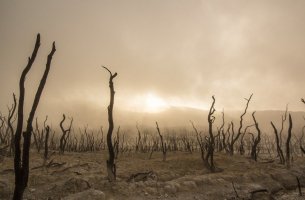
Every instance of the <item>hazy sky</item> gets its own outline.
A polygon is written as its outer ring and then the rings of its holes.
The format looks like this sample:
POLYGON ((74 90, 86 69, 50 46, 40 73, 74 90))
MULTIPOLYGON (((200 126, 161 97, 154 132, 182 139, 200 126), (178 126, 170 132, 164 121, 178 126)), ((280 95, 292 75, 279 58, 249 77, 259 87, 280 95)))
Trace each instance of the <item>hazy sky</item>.
POLYGON ((31 99, 43 72, 52 41, 56 41, 57 50, 53 58, 52 66, 39 108, 39 112, 53 112, 59 115, 63 112, 69 112, 83 116, 88 116, 92 110, 105 113, 109 98, 108 83, 108 73, 100 67, 104 64, 119 75, 115 80, 115 108, 139 111, 155 111, 172 106, 183 106, 207 109, 211 102, 211 95, 216 95, 216 109, 243 109, 244 99, 254 92, 251 110, 274 109, 284 109, 287 102, 292 110, 305 110, 300 98, 305 96, 305 1, 301 0, 288 1, 284 0, 265 1, 223 0, 196 1, 188 0, 132 0, 112 1, 54 0, 50 1, 32 0, 23 1, 3 0, 0 3, 0 110, 6 113, 6 106, 12 102, 12 91, 18 93, 18 83, 21 72, 27 63, 27 58, 32 52, 37 32, 41 33, 41 45, 36 62, 27 78, 27 106, 32 105, 31 99))

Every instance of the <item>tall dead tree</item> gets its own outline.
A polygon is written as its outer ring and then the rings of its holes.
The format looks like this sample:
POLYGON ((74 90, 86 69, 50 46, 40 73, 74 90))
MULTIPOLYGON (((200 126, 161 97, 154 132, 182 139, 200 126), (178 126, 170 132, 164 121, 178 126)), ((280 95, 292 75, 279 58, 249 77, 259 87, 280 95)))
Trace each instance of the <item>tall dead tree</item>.
POLYGON ((255 115, 255 111, 254 113, 253 111, 252 116, 256 130, 257 130, 257 135, 256 139, 253 134, 252 137, 253 135, 253 143, 251 151, 251 158, 256 161, 257 161, 257 147, 261 140, 261 131, 256 120, 255 115))
POLYGON ((242 129, 243 127, 243 119, 246 113, 251 99, 253 95, 252 93, 248 99, 245 98, 246 102, 247 100, 246 106, 244 111, 240 117, 240 119, 238 131, 236 136, 235 137, 234 125, 232 121, 231 124, 231 129, 232 131, 231 140, 228 145, 229 145, 229 151, 230 155, 233 155, 234 153, 234 145, 235 143, 243 133, 242 129))
POLYGON ((63 124, 66 119, 65 113, 64 115, 63 113, 63 118, 60 123, 60 127, 62 132, 62 135, 60 139, 60 153, 63 154, 65 150, 67 142, 67 140, 71 131, 72 126, 73 122, 73 118, 71 118, 69 127, 66 130, 63 126, 63 124))
POLYGON ((290 153, 291 155, 290 148, 290 143, 292 132, 292 128, 293 124, 292 123, 292 118, 290 113, 289 116, 289 121, 288 134, 286 142, 286 164, 289 169, 290 165, 290 153))
MULTIPOLYGON (((190 121, 194 130, 196 134, 198 144, 200 148, 201 153, 201 157, 206 168, 210 170, 211 172, 215 172, 214 158, 215 138, 214 134, 213 133, 213 124, 215 120, 215 116, 212 115, 216 112, 214 111, 216 111, 214 107, 215 103, 215 99, 213 95, 212 97, 213 101, 209 111, 208 117, 209 131, 208 129, 209 136, 206 136, 205 141, 203 139, 201 135, 201 133, 199 133, 192 121, 190 121)), ((220 133, 221 132, 217 133, 220 134, 220 133)))
POLYGON ((117 75, 117 73, 112 74, 112 73, 107 67, 101 66, 109 72, 110 76, 109 80, 110 96, 110 103, 108 107, 108 120, 109 126, 107 134, 107 142, 109 157, 107 161, 106 162, 107 166, 108 178, 110 182, 115 181, 116 179, 116 166, 114 162, 115 157, 114 148, 112 142, 112 135, 114 127, 113 116, 114 96, 115 94, 113 80, 117 75))
POLYGON ((37 108, 48 76, 51 64, 52 58, 56 50, 55 46, 55 42, 53 42, 52 49, 48 56, 45 70, 37 90, 30 113, 27 122, 26 130, 23 132, 24 101, 25 93, 25 81, 27 73, 29 72, 35 60, 40 44, 40 34, 37 34, 35 46, 31 57, 28 58, 28 64, 24 69, 21 75, 19 84, 20 94, 18 106, 18 111, 17 126, 15 134, 15 152, 14 161, 15 181, 15 185, 13 199, 16 200, 21 200, 23 196, 24 191, 27 186, 29 174, 29 155, 31 140, 31 136, 33 129, 32 124, 35 114, 37 108), (23 145, 22 158, 21 156, 21 135, 23 135, 23 145))
POLYGON ((214 159, 214 141, 213 128, 213 124, 215 120, 215 116, 213 116, 214 112, 216 111, 214 107, 215 103, 215 99, 213 95, 212 97, 213 101, 209 111, 208 117, 209 131, 208 130, 209 134, 208 143, 206 156, 204 161, 206 166, 211 172, 215 172, 214 159))

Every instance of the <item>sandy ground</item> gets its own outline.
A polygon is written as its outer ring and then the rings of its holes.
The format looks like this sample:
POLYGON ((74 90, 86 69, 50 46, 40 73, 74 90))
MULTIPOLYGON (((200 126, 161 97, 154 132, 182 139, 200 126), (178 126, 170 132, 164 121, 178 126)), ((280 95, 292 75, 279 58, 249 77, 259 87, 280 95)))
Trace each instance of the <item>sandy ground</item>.
MULTIPOLYGON (((106 176, 106 167, 107 151, 91 153, 65 153, 65 155, 54 154, 50 160, 61 165, 44 168, 31 169, 36 167, 41 166, 43 161, 42 156, 34 152, 31 153, 30 171, 30 175, 28 187, 25 192, 24 199, 89 199, 125 199, 129 200, 133 199, 137 200, 144 199, 204 199, 284 199, 305 199, 305 196, 299 196, 296 177, 301 181, 303 195, 305 195, 305 158, 298 158, 293 162, 293 166, 288 170, 285 166, 280 165, 276 162, 270 162, 263 160, 255 162, 244 156, 235 155, 234 157, 219 153, 215 155, 215 162, 217 167, 222 170, 217 173, 210 173, 204 168, 199 153, 179 152, 169 152, 167 158, 167 162, 162 162, 162 156, 160 152, 154 152, 152 159, 148 159, 149 154, 139 153, 128 153, 120 154, 117 163, 117 181, 113 183, 109 183, 106 176), (147 180, 135 180, 127 181, 132 174, 151 171, 154 172, 149 175, 147 180)), ((14 185, 13 159, 5 157, 0 166, 0 199, 11 199, 14 185)))

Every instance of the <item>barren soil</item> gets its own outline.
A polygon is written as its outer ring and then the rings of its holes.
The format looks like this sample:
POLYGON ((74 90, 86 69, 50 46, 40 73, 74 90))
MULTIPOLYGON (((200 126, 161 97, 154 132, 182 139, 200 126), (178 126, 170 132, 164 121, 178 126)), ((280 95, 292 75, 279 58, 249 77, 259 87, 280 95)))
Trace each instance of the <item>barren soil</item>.
MULTIPOLYGON (((91 153, 66 153, 62 155, 55 154, 51 158, 54 164, 50 167, 40 167, 43 161, 42 156, 34 152, 31 153, 30 174, 28 186, 24 195, 24 199, 71 199, 125 199, 129 200, 152 199, 201 199, 205 200, 220 199, 305 199, 305 196, 299 196, 296 177, 301 181, 303 195, 305 195, 305 158, 297 158, 289 170, 275 161, 261 160, 255 162, 244 156, 230 156, 219 153, 215 155, 215 162, 220 171, 216 173, 210 173, 204 167, 198 152, 192 154, 185 152, 168 153, 167 162, 162 162, 161 152, 154 152, 152 159, 148 159, 149 154, 139 153, 128 153, 120 154, 117 163, 117 182, 109 183, 106 176, 106 167, 107 151, 91 153), (140 176, 128 181, 132 174, 143 173, 153 171, 146 179, 140 176)), ((12 199, 14 182, 13 159, 5 157, 0 166, 0 199, 12 199)))

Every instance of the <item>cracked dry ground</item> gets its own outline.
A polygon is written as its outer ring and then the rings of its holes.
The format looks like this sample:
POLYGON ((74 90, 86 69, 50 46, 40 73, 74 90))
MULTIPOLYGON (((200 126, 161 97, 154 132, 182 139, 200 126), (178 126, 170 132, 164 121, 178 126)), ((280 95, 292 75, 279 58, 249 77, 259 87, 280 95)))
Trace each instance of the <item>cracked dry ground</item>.
MULTIPOLYGON (((215 162, 222 172, 214 173, 209 173, 203 166, 199 153, 175 152, 177 153, 169 152, 167 158, 167 162, 162 162, 162 158, 161 153, 157 152, 153 154, 152 159, 148 159, 149 153, 128 153, 120 154, 117 163, 117 181, 114 183, 108 183, 106 176, 106 167, 107 151, 93 153, 65 153, 65 155, 60 155, 56 154, 52 156, 54 165, 48 168, 38 168, 42 163, 42 156, 34 152, 31 153, 30 174, 28 187, 25 192, 24 199, 64 199, 68 200, 77 199, 149 199, 208 199, 286 199, 305 199, 305 196, 299 196, 296 177, 298 177, 301 184, 303 195, 305 195, 305 157, 297 158, 290 169, 278 164, 277 161, 269 162, 262 160, 255 162, 244 156, 235 155, 231 156, 219 153, 215 155, 215 162), (153 175, 149 176, 147 180, 139 180, 127 181, 133 173, 153 171, 153 175)), ((13 159, 5 157, 0 166, 0 199, 11 199, 14 185, 13 159)))

